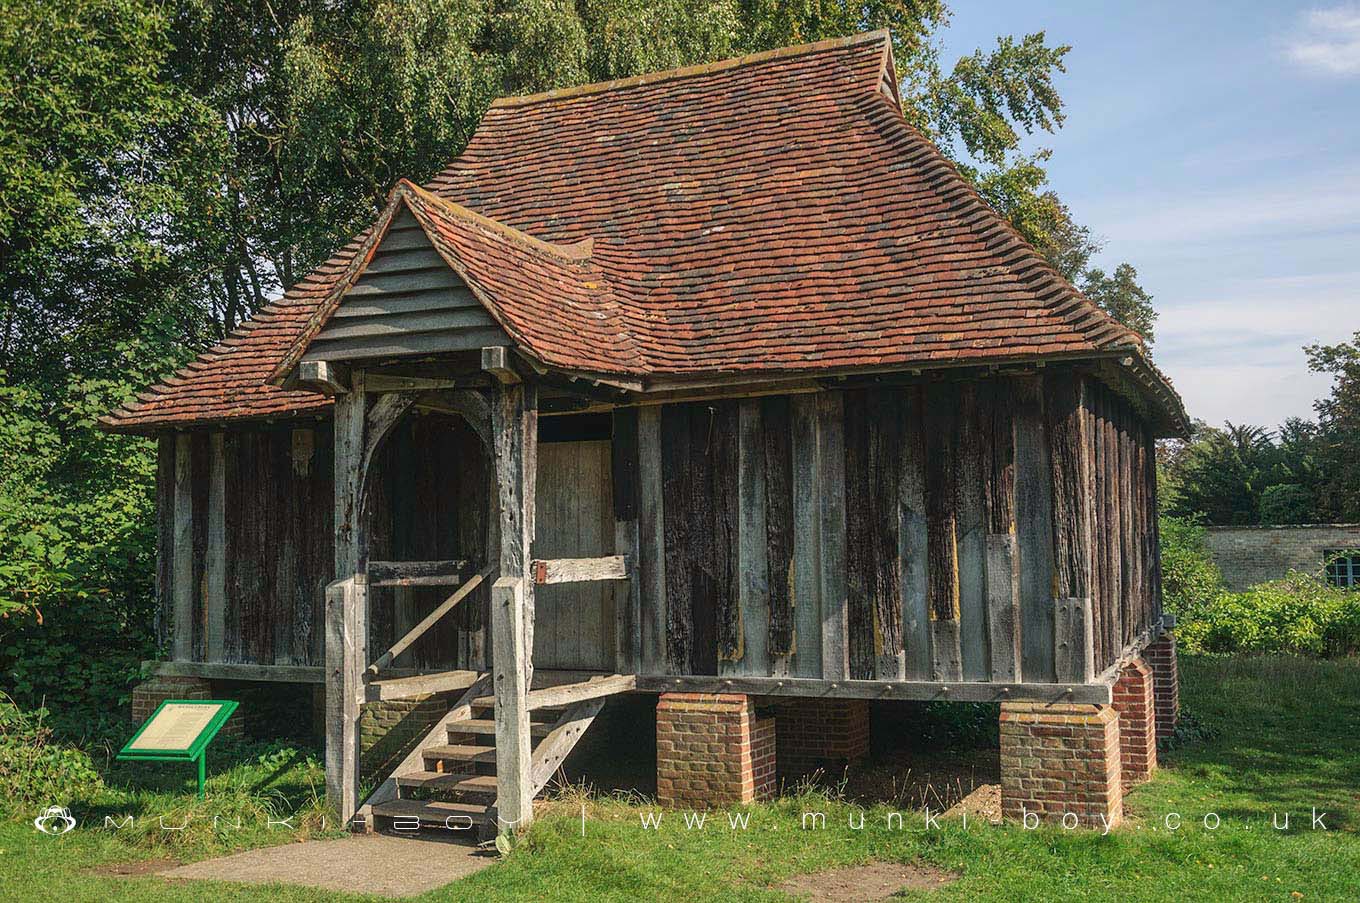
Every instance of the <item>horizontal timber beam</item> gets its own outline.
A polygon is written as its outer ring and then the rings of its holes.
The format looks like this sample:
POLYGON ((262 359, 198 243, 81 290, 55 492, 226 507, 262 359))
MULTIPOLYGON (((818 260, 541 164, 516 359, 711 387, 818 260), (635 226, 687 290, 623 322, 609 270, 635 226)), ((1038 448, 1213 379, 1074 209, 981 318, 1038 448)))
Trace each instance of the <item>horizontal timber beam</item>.
MULTIPOLYGON (((324 668, 320 666, 178 661, 160 661, 148 660, 142 662, 142 672, 158 676, 175 677, 193 677, 210 680, 254 682, 303 683, 322 684, 325 679, 324 668)), ((410 668, 390 668, 385 673, 393 678, 404 678, 444 673, 410 668)))
POLYGON ((402 586, 457 585, 463 582, 462 572, 468 567, 468 562, 461 560, 431 560, 427 561, 369 561, 367 570, 370 586, 402 586))
POLYGON ((548 584, 624 580, 629 578, 627 557, 621 555, 587 558, 534 560, 531 572, 536 584, 548 584))
POLYGON ((640 676, 636 678, 636 690, 656 692, 736 693, 745 695, 916 701, 1082 703, 1109 705, 1113 699, 1109 684, 1072 684, 908 681, 885 681, 849 679, 836 681, 808 678, 689 676, 640 676))

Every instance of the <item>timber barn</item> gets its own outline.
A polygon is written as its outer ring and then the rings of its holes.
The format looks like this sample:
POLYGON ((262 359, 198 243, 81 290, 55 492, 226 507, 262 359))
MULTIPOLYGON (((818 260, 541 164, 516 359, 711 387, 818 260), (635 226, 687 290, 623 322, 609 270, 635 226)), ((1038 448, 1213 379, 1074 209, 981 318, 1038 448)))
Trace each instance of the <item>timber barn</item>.
POLYGON ((105 428, 159 440, 159 589, 170 654, 146 694, 181 695, 218 680, 322 686, 327 791, 345 820, 515 825, 611 696, 655 701, 657 793, 662 804, 703 806, 748 801, 773 790, 775 755, 855 758, 865 750, 870 701, 1000 702, 1003 810, 1118 821, 1122 790, 1155 768, 1156 734, 1171 730, 1176 704, 1174 641, 1162 613, 1153 440, 1185 433, 1184 407, 1135 334, 1086 300, 1010 227, 903 116, 888 33, 877 32, 637 78, 496 101, 460 156, 423 187, 403 180, 369 228, 217 346, 104 419, 105 428), (366 707, 433 698, 437 713, 361 798, 359 729, 366 707))

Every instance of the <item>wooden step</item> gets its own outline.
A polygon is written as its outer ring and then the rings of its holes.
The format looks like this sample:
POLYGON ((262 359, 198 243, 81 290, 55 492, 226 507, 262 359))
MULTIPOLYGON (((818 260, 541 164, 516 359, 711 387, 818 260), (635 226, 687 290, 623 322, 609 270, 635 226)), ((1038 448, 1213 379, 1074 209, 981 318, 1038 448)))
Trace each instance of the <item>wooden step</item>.
POLYGON ((479 829, 493 824, 494 816, 485 805, 436 801, 422 801, 406 799, 395 799, 372 806, 372 813, 375 819, 392 819, 407 823, 412 819, 417 819, 421 828, 443 828, 454 831, 467 832, 475 837, 479 829))
POLYGON ((497 792, 496 777, 492 775, 480 775, 465 773, 445 773, 429 771, 419 771, 396 776, 395 780, 400 787, 430 790, 451 791, 470 797, 484 797, 489 802, 494 802, 497 792))
MULTIPOLYGON (((449 736, 460 734, 481 735, 494 737, 496 730, 496 722, 491 719, 469 719, 461 721, 452 722, 447 725, 449 736)), ((531 736, 538 738, 544 737, 552 731, 552 723, 535 722, 530 725, 531 736)))
POLYGON ((422 751, 423 758, 427 760, 449 760, 463 762, 485 763, 494 765, 496 761, 496 751, 494 746, 488 746, 465 744, 451 744, 426 747, 422 751))

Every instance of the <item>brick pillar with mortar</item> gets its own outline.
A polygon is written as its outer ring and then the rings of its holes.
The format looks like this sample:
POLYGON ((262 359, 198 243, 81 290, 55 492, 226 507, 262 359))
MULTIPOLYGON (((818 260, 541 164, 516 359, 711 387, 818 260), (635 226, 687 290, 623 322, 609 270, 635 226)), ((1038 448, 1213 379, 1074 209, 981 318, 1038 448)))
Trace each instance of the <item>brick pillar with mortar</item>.
MULTIPOLYGON (((215 698, 210 680, 189 676, 173 676, 157 675, 135 686, 131 694, 131 719, 139 724, 147 719, 163 701, 169 699, 206 700, 215 698)), ((236 737, 243 735, 243 720, 238 710, 222 727, 218 735, 236 737)))
POLYGON ((1154 680, 1156 738, 1163 741, 1173 735, 1179 716, 1179 687, 1177 653, 1175 635, 1169 630, 1164 630, 1155 642, 1144 649, 1143 656, 1153 672, 1154 680))
POLYGON ((1125 793, 1134 786, 1149 779, 1157 766, 1154 702, 1154 673, 1142 658, 1133 658, 1122 667, 1112 689, 1113 706, 1119 714, 1120 753, 1123 788, 1125 793))
POLYGON ((753 698, 740 694, 668 693, 660 695, 656 710, 657 762, 657 797, 661 805, 673 807, 706 807, 748 803, 772 795, 775 789, 775 719, 757 714, 753 698))
POLYGON ((833 777, 868 754, 870 743, 870 707, 867 699, 810 699, 794 698, 780 700, 775 706, 779 774, 786 780, 804 776, 820 768, 833 777))
POLYGON ((1122 818, 1122 796, 1119 713, 1111 706, 1079 704, 1003 703, 1001 708, 1000 753, 1003 817, 1012 821, 1031 820, 1059 824, 1067 815, 1069 826, 1074 815, 1078 826, 1094 828, 1114 827, 1122 818))

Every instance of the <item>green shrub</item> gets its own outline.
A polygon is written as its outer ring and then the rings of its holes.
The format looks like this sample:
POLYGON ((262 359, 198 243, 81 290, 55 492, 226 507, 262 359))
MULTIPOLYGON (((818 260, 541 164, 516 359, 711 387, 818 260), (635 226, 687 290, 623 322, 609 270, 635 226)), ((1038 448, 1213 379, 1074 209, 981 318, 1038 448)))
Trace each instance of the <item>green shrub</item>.
POLYGON ((1206 550, 1204 528, 1185 518, 1165 516, 1159 521, 1164 610, 1175 615, 1182 621, 1193 619, 1200 612, 1211 606, 1223 590, 1223 575, 1206 550))
POLYGON ((0 695, 0 813, 49 806, 69 806, 74 800, 90 798, 103 784, 89 756, 81 750, 54 742, 51 729, 45 724, 47 712, 41 709, 29 712, 20 709, 7 697, 0 695))
POLYGON ((1286 578, 1256 586, 1241 593, 1222 592, 1212 602, 1178 623, 1177 633, 1184 647, 1191 652, 1229 653, 1244 652, 1293 654, 1333 657, 1355 654, 1360 648, 1360 595, 1330 586, 1316 576, 1292 571, 1286 578))

